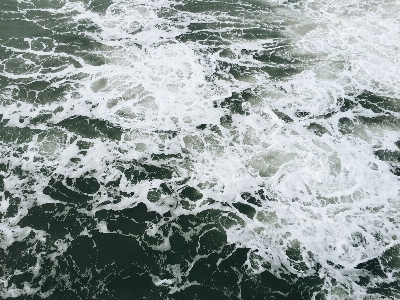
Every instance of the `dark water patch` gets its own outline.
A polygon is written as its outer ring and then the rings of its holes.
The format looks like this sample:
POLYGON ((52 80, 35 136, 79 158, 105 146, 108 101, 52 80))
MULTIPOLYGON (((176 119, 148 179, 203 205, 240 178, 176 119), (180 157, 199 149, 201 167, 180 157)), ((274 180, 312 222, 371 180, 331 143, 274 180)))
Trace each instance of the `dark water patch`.
POLYGON ((329 132, 325 127, 320 124, 313 122, 306 128, 315 134, 319 136, 322 136, 324 134, 329 134, 329 132))
POLYGON ((135 299, 168 299, 166 288, 155 286, 152 281, 152 279, 149 275, 144 273, 145 274, 134 274, 126 277, 122 277, 118 276, 112 281, 107 284, 108 293, 110 298, 109 299, 123 300, 124 299, 133 299, 133 294, 135 299))
POLYGON ((165 183, 161 183, 160 186, 161 190, 164 195, 171 195, 173 192, 173 187, 171 186, 169 186, 165 183))
POLYGON ((327 292, 323 290, 324 279, 317 276, 308 276, 310 277, 301 278, 301 277, 297 279, 295 284, 290 286, 290 291, 286 298, 291 300, 302 299, 306 300, 307 299, 323 300, 326 299, 326 294, 329 294, 330 291, 327 292))
POLYGON ((255 27, 243 29, 239 29, 235 32, 236 31, 232 32, 232 35, 240 36, 242 38, 248 40, 269 39, 273 39, 282 37, 278 30, 283 28, 278 28, 274 26, 268 27, 262 27, 262 23, 260 27, 255 27))
POLYGON ((387 275, 382 271, 381 267, 381 263, 379 259, 377 258, 370 260, 360 264, 355 268, 359 269, 363 269, 369 271, 372 276, 377 277, 383 278, 387 278, 387 275))
POLYGON ((155 153, 151 154, 151 160, 160 161, 169 161, 173 159, 179 159, 179 160, 183 159, 181 153, 174 154, 170 154, 160 153, 158 154, 155 153))
POLYGON ((302 72, 304 68, 299 64, 298 68, 293 62, 285 64, 278 61, 285 61, 285 59, 277 55, 273 55, 269 55, 255 56, 256 60, 263 60, 268 65, 261 68, 261 69, 270 76, 275 79, 281 79, 292 76, 298 74, 302 72))
POLYGON ((301 111, 297 110, 295 114, 296 117, 301 118, 305 118, 310 116, 310 113, 305 111, 301 111))
POLYGON ((77 69, 82 67, 82 65, 76 58, 72 57, 55 57, 51 59, 47 59, 40 61, 41 71, 42 74, 47 74, 51 73, 60 72, 72 66, 77 69))
POLYGON ((0 17, 5 17, 3 16, 9 12, 14 12, 18 10, 18 2, 13 0, 5 0, 1 2, 0 17))
MULTIPOLYGON (((220 126, 215 125, 211 124, 201 124, 195 127, 197 128, 195 129, 202 130, 202 131, 208 129, 211 133, 221 137, 223 136, 223 134, 221 130, 220 126)), ((214 105, 214 107, 218 107, 219 105, 215 100, 214 105)), ((221 120, 224 121, 224 119, 221 120)))
POLYGON ((19 6, 18 4, 19 9, 24 11, 26 10, 30 10, 30 9, 34 10, 59 9, 63 7, 66 3, 66 1, 65 0, 57 1, 46 1, 36 0, 32 0, 30 1, 24 1, 18 2, 19 6))
POLYGON ((59 102, 66 93, 70 91, 71 85, 68 83, 59 83, 59 79, 48 81, 39 81, 27 82, 23 80, 18 83, 17 87, 13 89, 12 95, 15 100, 19 100, 28 103, 32 103, 36 105, 42 105, 49 104, 55 102, 59 102))
POLYGON ((99 13, 104 13, 113 2, 112 0, 92 0, 91 2, 90 0, 90 4, 88 7, 91 11, 99 13))
POLYGON ((33 129, 25 127, 22 128, 10 126, 5 126, 6 122, 5 118, 0 123, 0 141, 1 141, 7 144, 13 144, 11 143, 22 144, 26 143, 34 139, 32 138, 43 131, 38 129, 33 129))
POLYGON ((67 32, 65 33, 60 32, 53 36, 53 38, 58 44, 57 49, 56 47, 56 52, 61 52, 65 53, 79 55, 77 56, 84 55, 82 56, 89 55, 95 55, 95 53, 89 53, 89 51, 104 50, 105 46, 94 40, 86 36, 72 33, 70 33, 70 29, 66 29, 67 32))
POLYGON ((68 178, 67 181, 70 180, 72 186, 78 190, 82 193, 87 194, 93 194, 97 192, 100 188, 100 185, 96 178, 92 177, 91 178, 89 174, 89 177, 80 177, 76 179, 72 179, 68 178))
POLYGON ((300 73, 304 68, 302 67, 303 61, 307 60, 307 57, 297 58, 293 57, 288 50, 289 46, 283 33, 285 28, 267 16, 268 10, 267 5, 264 5, 262 10, 260 10, 260 5, 242 3, 238 4, 236 9, 232 9, 232 3, 227 3, 223 2, 214 2, 206 6, 201 2, 191 2, 177 6, 177 10, 189 11, 200 14, 212 14, 212 6, 224 7, 224 5, 228 5, 230 9, 226 11, 227 15, 220 21, 212 21, 205 23, 191 23, 188 27, 188 32, 178 37, 181 42, 194 42, 209 46, 207 50, 210 52, 219 52, 220 58, 229 57, 231 61, 238 60, 243 60, 244 57, 249 56, 250 61, 253 59, 264 64, 261 68, 249 65, 236 63, 229 63, 224 59, 219 60, 220 70, 229 70, 229 74, 240 80, 254 73, 265 72, 275 79, 291 76, 300 73), (257 50, 237 49, 233 50, 225 47, 233 43, 235 38, 249 41, 270 40, 270 43, 262 45, 266 49, 261 51, 257 50))
POLYGON ((173 192, 164 182, 163 187, 163 188, 150 188, 147 194, 147 199, 152 202, 157 202, 161 200, 163 194, 164 195, 171 195, 173 192))
POLYGON ((229 12, 239 11, 244 10, 241 8, 243 8, 240 3, 230 3, 226 1, 212 1, 208 3, 207 4, 201 1, 186 1, 188 2, 178 5, 176 5, 176 9, 178 9, 182 11, 186 11, 194 13, 206 13, 206 12, 210 13, 222 11, 229 12))
POLYGON ((58 203, 48 203, 39 206, 35 206, 29 209, 28 214, 21 219, 19 223, 20 227, 29 227, 38 230, 43 230, 49 234, 49 239, 54 242, 55 240, 64 238, 68 233, 73 237, 79 236, 84 227, 91 228, 96 226, 93 218, 79 212, 73 207, 66 204, 58 203))
POLYGON ((253 66, 228 63, 224 61, 220 61, 219 63, 220 75, 221 73, 223 74, 219 76, 223 81, 225 77, 226 79, 226 73, 225 75, 226 70, 229 70, 228 73, 238 80, 246 80, 247 77, 257 73, 258 71, 259 73, 259 68, 253 66))
POLYGON ((87 117, 83 116, 73 116, 58 123, 57 125, 66 128, 68 131, 73 132, 85 138, 93 139, 98 138, 104 137, 115 140, 120 140, 123 131, 120 127, 113 124, 108 121, 99 119, 91 119, 87 117))
POLYGON ((161 139, 165 140, 166 139, 172 139, 176 137, 179 133, 179 131, 169 130, 155 130, 155 132, 159 135, 161 139))
MULTIPOLYGON (((145 236, 148 224, 156 224, 171 217, 163 219, 159 214, 150 212, 142 202, 135 207, 118 211, 104 210, 96 212, 95 221, 105 221, 111 233, 102 233, 96 230, 89 231, 89 236, 75 236, 64 255, 58 258, 58 263, 50 268, 52 261, 46 261, 47 268, 42 263, 41 275, 45 282, 41 287, 41 293, 53 289, 51 297, 57 297, 62 294, 79 299, 95 298, 108 299, 138 299, 135 295, 149 299, 207 299, 310 299, 314 296, 321 300, 325 298, 322 288, 325 279, 317 276, 310 276, 302 278, 280 279, 268 271, 255 275, 248 271, 246 265, 250 249, 240 248, 227 244, 226 235, 223 226, 227 224, 224 219, 225 212, 208 210, 194 215, 182 215, 175 219, 170 219, 173 223, 163 223, 161 230, 166 235, 173 230, 173 234, 169 236, 171 249, 166 252, 155 250, 149 247, 153 241, 145 236), (156 274, 162 278, 171 278, 167 270, 168 265, 179 266, 180 272, 188 272, 187 280, 198 284, 183 289, 172 294, 168 294, 169 289, 165 286, 156 286, 150 274, 156 274), (44 269, 53 270, 51 275, 44 269), (186 238, 188 233, 192 233, 190 239, 186 238), (193 260, 200 255, 199 259, 193 260)), ((45 229, 45 225, 65 210, 59 205, 51 207, 47 203, 43 211, 34 211, 24 218, 24 226, 38 222, 42 225, 36 227, 45 229)), ((22 276, 12 278, 11 282, 19 283, 32 278, 27 272, 22 276)), ((27 269, 36 262, 31 254, 25 261, 23 268, 27 269)), ((46 232, 51 235, 55 234, 56 227, 51 226, 46 227, 46 232)), ((387 255, 387 264, 395 255, 387 255)), ((379 266, 375 263, 371 270, 375 270, 379 266)), ((361 268, 371 268, 368 263, 361 268)), ((82 223, 80 228, 89 227, 82 223)), ((27 245, 20 244, 23 249, 27 245)), ((64 227, 65 223, 57 226, 64 227)))
POLYGON ((167 253, 167 263, 177 263, 184 258, 193 258, 201 252, 202 255, 207 255, 213 253, 213 252, 218 253, 225 247, 227 240, 224 226, 229 226, 230 222, 229 218, 231 215, 215 210, 208 210, 195 215, 181 215, 173 222, 178 225, 170 238, 171 246, 172 251, 167 253))
MULTIPOLYGON (((145 257, 150 256, 151 258, 152 251, 143 245, 140 244, 135 237, 125 236, 115 233, 109 233, 91 232, 92 237, 91 238, 96 246, 95 250, 93 246, 95 259, 94 260, 95 265, 100 269, 121 269, 125 270, 131 266, 128 265, 139 265, 137 266, 143 265, 143 261, 151 265, 155 261, 145 257)), ((75 253, 79 256, 80 252, 78 248, 75 253)), ((71 251, 74 249, 71 246, 71 251)))
POLYGON ((4 176, 2 175, 0 175, 0 192, 4 192, 4 176))
POLYGON ((276 277, 268 271, 265 271, 260 274, 252 276, 245 276, 242 281, 241 288, 241 293, 242 299, 249 300, 269 299, 274 300, 287 300, 288 291, 290 291, 290 285, 284 280, 276 277))
POLYGON ((45 114, 40 114, 37 116, 31 119, 29 123, 32 125, 36 125, 40 124, 47 123, 47 121, 51 119, 53 115, 50 113, 43 113, 45 114))
POLYGON ((344 135, 353 133, 355 128, 357 125, 354 121, 349 118, 345 117, 339 119, 339 131, 344 135))
POLYGON ((8 191, 4 191, 4 196, 1 198, 3 199, 7 201, 8 201, 8 206, 6 211, 4 214, 4 216, 5 218, 14 217, 18 215, 20 205, 22 201, 21 202, 21 198, 14 195, 8 191))
POLYGON ((287 299, 288 294, 291 289, 291 285, 285 279, 278 278, 268 271, 265 271, 260 274, 252 277, 250 282, 248 282, 250 286, 256 284, 254 292, 249 291, 248 287, 244 287, 246 292, 244 292, 244 299, 259 299, 263 297, 268 297, 268 299, 287 299))
POLYGON ((331 291, 326 291, 323 287, 326 279, 321 278, 317 275, 298 277, 291 275, 289 276, 282 274, 282 277, 278 277, 267 270, 266 270, 259 274, 244 273, 241 285, 242 294, 242 299, 269 299, 284 300, 288 299, 292 300, 303 299, 301 300, 316 299, 321 300, 326 299, 326 296, 330 294, 331 291))
POLYGON ((364 125, 368 126, 369 124, 374 125, 396 129, 400 127, 400 121, 397 117, 390 115, 377 115, 379 116, 371 117, 366 117, 362 116, 358 117, 358 120, 364 125))
POLYGON ((350 94, 346 96, 348 97, 338 99, 338 106, 340 107, 340 111, 344 112, 346 111, 353 110, 358 107, 366 109, 371 111, 377 114, 385 114, 389 115, 394 112, 396 113, 400 112, 400 101, 397 99, 377 95, 369 91, 366 90, 357 95, 350 94))
MULTIPOLYGON (((149 295, 152 291, 159 295, 161 290, 166 295, 165 288, 155 286, 150 275, 150 270, 159 271, 157 257, 153 251, 144 245, 139 244, 136 238, 112 233, 101 233, 93 230, 89 236, 81 236, 76 238, 70 243, 66 252, 56 258, 57 263, 48 259, 42 254, 41 272, 39 276, 35 276, 40 282, 28 280, 33 286, 40 287, 39 292, 49 292, 51 299, 86 299, 90 298, 113 299, 137 299, 135 295, 149 295), (57 297, 62 294, 66 297, 57 297)), ((29 255, 18 262, 18 266, 10 266, 10 268, 18 268, 22 270, 28 270, 36 261, 35 256, 29 255)), ((31 280, 32 276, 29 272, 23 272, 21 276, 12 276, 10 282, 17 284, 27 278, 31 280)), ((14 242, 15 246, 9 250, 18 251, 15 247, 22 245, 14 242)), ((31 299, 29 295, 20 299, 31 299)), ((25 243, 21 246, 26 248, 25 243)))
MULTIPOLYGON (((33 6, 27 5, 26 9, 23 14, 18 12, 18 6, 12 6, 13 13, 10 12, 0 20, 0 39, 4 39, 4 45, 12 46, 21 49, 28 49, 29 43, 24 41, 24 37, 31 38, 31 49, 38 51, 46 51, 53 50, 57 53, 65 53, 73 57, 77 56, 82 58, 87 62, 96 65, 104 64, 105 60, 103 56, 92 52, 95 50, 105 50, 104 45, 81 33, 83 32, 92 33, 100 32, 100 28, 95 24, 87 19, 81 19, 77 22, 73 21, 68 13, 55 13, 54 7, 60 8, 66 3, 50 1, 37 3, 33 6), (54 10, 46 10, 50 8, 54 10)), ((111 1, 91 1, 88 8, 100 13, 105 12, 105 10, 111 3, 111 1)), ((46 57, 42 62, 45 64, 60 59, 67 59, 66 57, 58 56, 52 56, 50 60, 46 57)), ((20 8, 23 9, 26 3, 19 3, 20 8)), ((9 7, 9 3, 1 4, 5 7, 9 7)), ((62 66, 68 67, 67 62, 62 66)), ((77 63, 73 62, 74 66, 77 63)))
POLYGON ((255 53, 254 58, 259 61, 265 63, 272 63, 277 65, 275 66, 291 66, 295 65, 300 62, 288 52, 286 52, 289 45, 281 38, 280 40, 278 35, 271 44, 265 45, 266 50, 259 51, 255 53), (285 52, 279 52, 280 48, 281 50, 285 49, 285 52))
MULTIPOLYGON (((4 61, 5 61, 13 56, 13 52, 2 45, 0 45, 0 54, 4 61)), ((0 85, 2 88, 6 88, 9 84, 10 80, 7 76, 1 75, 0 76, 0 85)), ((5 70, 5 65, 3 62, 0 66, 0 70, 2 74, 5 70)))
POLYGON ((214 295, 218 295, 224 298, 231 299, 236 299, 239 289, 238 283, 240 276, 240 271, 244 271, 244 266, 247 256, 248 249, 235 249, 233 245, 227 245, 225 230, 215 222, 219 220, 223 222, 218 216, 218 212, 207 211, 194 216, 180 216, 177 222, 179 229, 170 237, 171 249, 167 254, 166 262, 172 264, 181 264, 182 272, 190 266, 188 280, 192 282, 196 281, 198 285, 196 289, 190 287, 173 294, 172 298, 177 300, 190 295, 198 299, 202 299, 207 296, 209 291, 214 291, 214 295), (189 258, 193 259, 199 255, 203 256, 191 266, 189 258), (186 234, 190 232, 195 232, 201 230, 189 239, 185 238, 186 234), (188 266, 182 266, 183 261, 187 261, 188 266))
POLYGON ((275 28, 269 28, 259 24, 257 25, 263 28, 257 28, 254 24, 243 22, 239 20, 233 20, 229 22, 201 23, 191 23, 188 27, 188 33, 183 34, 178 37, 178 40, 182 42, 194 42, 210 46, 217 47, 225 46, 231 44, 232 37, 244 39, 249 41, 259 39, 277 38, 281 37, 275 28), (250 28, 246 28, 247 25, 250 28))
MULTIPOLYGON (((184 264, 186 260, 190 260, 197 255, 197 248, 199 239, 197 234, 192 235, 189 239, 184 237, 183 232, 185 232, 184 228, 180 229, 182 230, 177 230, 173 232, 169 238, 170 243, 172 251, 168 252, 166 259, 166 263, 171 265, 180 264, 184 264)), ((177 220, 177 224, 181 226, 181 221, 188 222, 194 221, 197 219, 190 216, 186 217, 181 217, 177 220)), ((181 266, 185 269, 187 268, 186 264, 181 266)), ((190 230, 187 231, 190 232, 190 230)))
POLYGON ((132 192, 125 192, 120 190, 119 188, 122 177, 121 175, 118 179, 109 181, 104 184, 103 182, 102 187, 106 188, 106 194, 108 198, 106 201, 101 203, 103 205, 114 203, 119 203, 122 199, 124 197, 131 197, 135 194, 132 192))
POLYGON ((277 117, 287 123, 290 123, 294 121, 291 117, 284 113, 278 110, 274 109, 273 111, 277 117))
POLYGON ((68 249, 66 253, 74 263, 74 267, 77 267, 80 272, 83 273, 89 268, 92 267, 93 261, 95 259, 94 254, 96 246, 97 246, 92 238, 88 236, 80 236, 75 239, 71 244, 70 248, 68 249))
POLYGON ((374 152, 375 155, 381 160, 387 162, 391 166, 391 170, 394 175, 399 176, 400 176, 400 151, 391 151, 386 149, 386 150, 381 149, 374 152))
POLYGON ((22 270, 26 270, 32 267, 34 267, 37 261, 36 257, 29 252, 34 251, 34 245, 28 241, 35 236, 32 235, 22 241, 17 241, 8 247, 4 252, 4 258, 3 262, 4 264, 3 271, 8 271, 21 269, 22 270), (15 259, 16 256, 19 259, 15 259))
POLYGON ((220 122, 221 126, 222 126, 226 128, 230 128, 233 122, 233 120, 232 115, 225 115, 220 118, 220 122))
MULTIPOLYGON (((5 91, 8 86, 9 82, 7 78, 4 76, 0 75, 0 89, 5 91)), ((0 105, 5 106, 6 104, 6 100, 0 94, 0 105)), ((0 55, 2 55, 1 51, 0 53, 0 55)), ((1 68, 0 70, 1 72, 1 68)), ((1 50, 1 47, 0 49, 1 50)))
POLYGON ((393 163, 400 163, 400 151, 381 150, 378 150, 373 153, 380 159, 380 160, 393 163))
POLYGON ((18 18, 14 15, 0 21, 0 39, 9 39, 15 37, 24 37, 28 38, 35 37, 43 37, 51 35, 51 31, 42 27, 31 21, 22 20, 22 17, 18 18))
POLYGON ((196 201, 201 199, 203 198, 203 194, 198 190, 196 188, 189 186, 185 186, 180 193, 180 197, 184 199, 188 199, 192 201, 196 201))
POLYGON ((386 251, 380 256, 360 264, 355 268, 367 271, 364 275, 362 275, 357 283, 367 288, 368 293, 373 297, 379 297, 383 296, 388 297, 391 299, 396 299, 400 294, 400 265, 398 257, 400 247, 397 245, 392 247, 386 251))
POLYGON ((246 215, 251 219, 253 218, 256 213, 256 209, 250 205, 242 203, 234 203, 233 206, 241 213, 246 215))
POLYGON ((140 203, 134 207, 116 211, 110 210, 101 210, 97 211, 95 215, 97 220, 100 222, 102 221, 106 221, 108 230, 115 232, 119 232, 123 234, 142 235, 148 228, 148 224, 156 224, 160 221, 161 217, 160 215, 154 212, 149 211, 144 203, 140 203))
POLYGON ((202 130, 206 129, 208 125, 206 124, 201 124, 195 127, 198 128, 196 129, 202 130))
POLYGON ((143 235, 147 229, 147 224, 138 223, 136 220, 119 216, 112 220, 107 221, 107 226, 108 230, 126 235, 143 235))
POLYGON ((125 177, 130 181, 135 184, 139 182, 144 180, 165 179, 171 179, 175 171, 169 167, 165 166, 158 166, 139 162, 135 162, 130 164, 132 165, 123 170, 125 177))
POLYGON ((231 114, 249 115, 247 114, 249 114, 247 110, 242 104, 246 103, 253 95, 252 91, 246 90, 239 93, 233 93, 231 97, 226 98, 221 102, 220 102, 218 106, 222 108, 228 109, 231 114))
MULTIPOLYGON (((49 56, 51 53, 50 53, 56 46, 56 44, 54 40, 48 37, 44 38, 36 38, 32 41, 31 42, 30 46, 32 50, 37 51, 49 52, 49 56)), ((57 59, 60 59, 60 57, 57 57, 57 59)))
POLYGON ((224 295, 224 293, 215 289, 210 288, 201 286, 194 285, 187 288, 182 291, 178 292, 173 295, 173 299, 180 300, 193 299, 200 300, 217 299, 226 300, 230 299, 228 296, 224 295))
POLYGON ((396 117, 392 115, 386 114, 379 114, 372 117, 362 115, 356 116, 352 118, 344 117, 339 119, 339 131, 343 134, 353 134, 357 131, 361 132, 365 132, 365 129, 372 126, 378 128, 385 128, 393 130, 397 130, 400 126, 400 120, 396 117))
POLYGON ((286 250, 286 256, 291 260, 293 268, 299 271, 308 271, 309 267, 303 262, 303 257, 302 252, 300 247, 300 243, 297 241, 291 243, 286 250))
MULTIPOLYGON (((35 234, 31 232, 28 236, 20 241, 16 241, 5 250, 1 249, 2 263, 2 267, 0 273, 8 278, 10 285, 14 284, 15 288, 23 289, 26 283, 36 286, 38 285, 41 277, 36 276, 35 272, 35 268, 40 262, 40 256, 44 253, 45 249, 41 243, 35 243, 35 234)), ((26 299, 23 297, 19 299, 26 299)))
POLYGON ((372 110, 375 113, 381 113, 386 111, 395 112, 400 112, 400 100, 386 97, 382 97, 368 91, 365 91, 356 97, 356 101, 361 104, 362 107, 372 110))
POLYGON ((342 112, 346 112, 347 111, 352 110, 358 106, 358 102, 353 99, 349 98, 345 97, 347 98, 339 98, 338 101, 338 106, 340 107, 340 111, 342 112))
POLYGON ((298 74, 304 70, 304 64, 303 59, 294 56, 288 53, 288 45, 284 45, 284 41, 279 41, 283 38, 277 37, 275 39, 275 44, 271 45, 268 45, 269 49, 255 53, 253 58, 265 64, 260 68, 269 75, 273 79, 281 79, 292 76, 298 74), (282 50, 278 49, 282 48, 282 50))
MULTIPOLYGON (((69 18, 64 14, 60 13, 56 10, 48 10, 48 7, 39 10, 36 6, 35 8, 31 9, 24 10, 24 19, 33 21, 41 27, 54 33, 54 29, 69 18)), ((50 34, 45 36, 51 36, 51 32, 50 34)), ((37 37, 37 35, 33 35, 33 37, 37 37)), ((54 0, 50 2, 55 2, 54 0)))
POLYGON ((327 262, 326 260, 327 264, 335 268, 336 269, 341 270, 339 269, 344 269, 344 267, 342 265, 333 263, 332 261, 327 260, 327 262))
POLYGON ((75 278, 79 278, 79 280, 69 285, 63 284, 58 288, 63 289, 67 288, 75 293, 82 299, 97 297, 109 299, 129 299, 126 297, 136 297, 136 295, 145 295, 149 291, 156 291, 162 289, 154 285, 149 275, 149 271, 158 267, 155 253, 144 244, 140 244, 135 237, 125 236, 114 233, 103 233, 96 231, 92 231, 90 236, 83 236, 78 238, 73 241, 64 256, 65 260, 60 266, 60 274, 71 274, 75 278))
POLYGON ((43 189, 43 193, 49 196, 55 200, 57 200, 69 203, 76 205, 80 207, 84 207, 89 204, 93 197, 84 194, 76 190, 68 184, 68 181, 61 176, 58 178, 51 178, 47 186, 43 189))
POLYGON ((262 205, 262 200, 266 200, 258 198, 260 197, 254 196, 250 193, 246 192, 241 195, 241 198, 250 204, 252 204, 258 207, 261 207, 262 205))
POLYGON ((207 255, 215 251, 215 249, 219 249, 223 247, 226 243, 227 238, 226 236, 226 232, 223 230, 210 226, 210 228, 209 229, 207 225, 202 228, 206 230, 200 237, 199 242, 199 246, 197 249, 197 253, 200 255, 207 255))
POLYGON ((191 42, 195 42, 201 44, 216 46, 220 46, 228 44, 228 42, 223 39, 218 33, 205 32, 201 31, 201 26, 197 27, 196 24, 191 24, 188 28, 192 28, 190 33, 184 34, 181 35, 178 39, 179 41, 184 43, 191 42), (196 32, 195 30, 200 30, 198 31, 196 32))
POLYGON ((93 142, 85 140, 77 140, 76 143, 77 147, 78 145, 79 150, 87 150, 93 146, 93 142))
POLYGON ((7 163, 0 163, 0 172, 6 172, 10 169, 9 168, 7 163))

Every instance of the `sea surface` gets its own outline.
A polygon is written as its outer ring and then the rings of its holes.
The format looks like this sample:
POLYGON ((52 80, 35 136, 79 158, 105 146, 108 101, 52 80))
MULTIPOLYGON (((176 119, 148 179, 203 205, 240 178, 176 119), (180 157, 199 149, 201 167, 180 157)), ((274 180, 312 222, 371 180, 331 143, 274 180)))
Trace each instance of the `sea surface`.
POLYGON ((4 299, 186 299, 216 300, 233 299, 317 299, 400 299, 400 0, 394 0, 175 0, 0 0, 0 297, 4 299))

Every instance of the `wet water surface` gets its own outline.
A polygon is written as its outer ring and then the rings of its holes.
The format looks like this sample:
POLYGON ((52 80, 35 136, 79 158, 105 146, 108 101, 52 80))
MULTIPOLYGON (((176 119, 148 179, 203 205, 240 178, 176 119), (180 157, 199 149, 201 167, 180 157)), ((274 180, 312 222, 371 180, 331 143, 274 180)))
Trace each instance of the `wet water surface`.
POLYGON ((400 298, 400 191, 400 5, 398 1, 298 1, 264 0, 222 1, 34 0, 2 0, 0 5, 0 294, 2 298, 33 299, 395 299, 400 298))

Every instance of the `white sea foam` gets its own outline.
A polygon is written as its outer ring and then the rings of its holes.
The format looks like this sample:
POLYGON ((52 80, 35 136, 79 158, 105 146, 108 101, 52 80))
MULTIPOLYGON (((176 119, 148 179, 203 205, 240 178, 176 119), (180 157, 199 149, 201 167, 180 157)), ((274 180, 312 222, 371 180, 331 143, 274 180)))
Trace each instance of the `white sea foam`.
MULTIPOLYGON (((227 68, 220 67, 221 62, 243 67, 258 68, 268 64, 255 59, 252 54, 270 50, 276 39, 247 40, 228 34, 233 28, 220 30, 231 56, 223 56, 221 51, 212 52, 204 45, 194 42, 178 42, 175 38, 186 32, 188 23, 228 21, 238 25, 243 21, 241 15, 221 16, 174 11, 169 1, 115 1, 103 14, 90 11, 81 2, 67 2, 61 11, 72 14, 71 22, 90 22, 99 28, 96 32, 86 32, 87 36, 104 45, 101 53, 106 63, 95 67, 79 58, 80 68, 71 67, 44 75, 44 80, 85 74, 81 80, 71 79, 75 87, 61 99, 45 104, 11 103, 3 108, 3 117, 9 119, 8 126, 24 127, 19 118, 31 119, 46 112, 52 113, 50 122, 54 124, 76 115, 105 120, 123 129, 121 139, 79 138, 92 144, 84 155, 70 133, 58 128, 43 139, 37 137, 25 145, 31 150, 26 158, 12 158, 11 153, 17 149, 3 150, 10 170, 18 165, 27 173, 37 177, 34 181, 10 176, 4 179, 6 188, 22 199, 19 215, 5 220, 1 226, 3 248, 28 235, 31 229, 16 227, 17 222, 36 201, 52 201, 42 191, 51 179, 38 172, 45 165, 54 174, 76 179, 89 173, 103 185, 122 176, 118 189, 132 196, 125 196, 116 204, 104 191, 95 201, 92 213, 103 208, 118 210, 144 202, 149 209, 163 214, 170 211, 174 217, 184 214, 195 214, 209 208, 222 209, 222 203, 229 203, 224 209, 233 212, 246 222, 226 225, 228 242, 252 249, 252 253, 247 263, 256 272, 267 268, 279 276, 282 272, 289 272, 302 276, 314 273, 317 264, 321 265, 319 276, 326 279, 325 288, 332 290, 328 298, 343 299, 349 295, 361 300, 367 291, 355 283, 362 270, 354 271, 357 265, 377 257, 398 242, 397 231, 399 184, 388 163, 380 160, 373 154, 377 148, 395 150, 394 144, 400 137, 397 124, 382 125, 362 124, 350 134, 343 135, 339 126, 340 118, 355 120, 361 116, 372 117, 380 115, 360 106, 341 113, 339 102, 346 98, 354 99, 366 90, 378 96, 390 98, 396 106, 400 98, 399 19, 395 12, 399 10, 399 3, 392 1, 360 3, 348 0, 332 2, 318 0, 288 5, 286 1, 269 1, 272 12, 278 14, 286 28, 281 39, 289 44, 290 51, 276 47, 275 51, 303 59, 296 74, 275 79, 266 71, 258 71, 236 79, 227 68), (132 184, 117 167, 141 160, 160 166, 166 165, 173 169, 172 179, 145 181, 132 184), (222 120, 229 110, 214 104, 248 89, 254 90, 242 107, 246 114, 233 114, 231 122, 222 120), (232 204, 244 201, 240 195, 247 192, 256 198, 259 189, 271 200, 261 199, 261 207, 253 205, 257 215, 252 219, 235 209, 232 204), (197 188, 204 197, 189 207, 182 207, 178 198, 182 180, 186 180, 185 185, 197 188), (150 190, 159 188, 165 180, 176 193, 153 201, 148 197, 150 190), (166 162, 151 161, 151 154, 182 154, 185 159, 171 159, 166 162), (161 8, 169 8, 176 16, 176 22, 161 14, 161 8), (297 262, 286 255, 289 249, 298 249, 297 262), (293 121, 285 122, 278 113, 283 113, 293 121), (318 134, 311 130, 312 126, 325 129, 318 134), (299 111, 308 113, 306 118, 296 116, 299 111), (26 196, 26 186, 35 193, 26 196), (196 127, 202 124, 207 125, 202 131, 196 127), (331 277, 339 283, 335 288, 331 277), (61 105, 63 110, 52 114, 61 105)), ((170 272, 175 279, 154 278, 155 285, 170 285, 175 290, 188 285, 176 268, 170 272)), ((170 250, 169 240, 154 223, 145 234, 163 236, 162 242, 152 248, 162 251, 170 250)), ((38 77, 41 67, 32 67, 20 74, 12 74, 5 69, 1 75, 16 79, 38 77)), ((33 294, 28 285, 24 291, 9 288, 7 295, 33 294)), ((261 20, 247 18, 248 27, 257 27, 261 20)), ((50 54, 27 49, 22 51, 40 56, 50 54)), ((103 222, 98 224, 100 232, 108 232, 107 224, 103 222)), ((69 245, 59 242, 64 246, 57 250, 61 254, 69 245)), ((37 231, 36 236, 44 242, 46 237, 37 231)), ((50 130, 42 124, 35 128, 50 130)), ((12 99, 6 91, 2 97, 12 99)), ((399 118, 397 111, 390 114, 399 118)), ((7 199, 1 207, 5 210, 7 199)))

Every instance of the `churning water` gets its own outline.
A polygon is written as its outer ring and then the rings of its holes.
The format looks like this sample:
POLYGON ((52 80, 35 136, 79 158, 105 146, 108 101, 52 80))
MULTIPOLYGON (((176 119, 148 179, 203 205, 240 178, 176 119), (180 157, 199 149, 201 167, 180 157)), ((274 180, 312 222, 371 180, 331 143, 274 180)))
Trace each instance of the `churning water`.
POLYGON ((245 0, 239 1, 227 0, 0 0, 0 296, 21 299, 384 299, 398 299, 400 295, 400 5, 399 0, 245 0))

